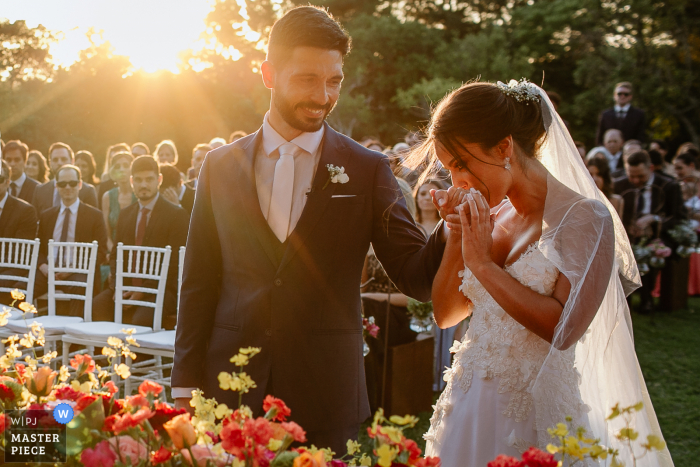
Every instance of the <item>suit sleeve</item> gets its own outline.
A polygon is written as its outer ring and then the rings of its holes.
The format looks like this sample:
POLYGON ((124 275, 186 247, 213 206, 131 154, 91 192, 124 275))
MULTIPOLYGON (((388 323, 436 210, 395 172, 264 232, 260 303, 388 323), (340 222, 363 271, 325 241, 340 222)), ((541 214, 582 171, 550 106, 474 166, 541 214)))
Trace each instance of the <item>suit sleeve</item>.
POLYGON ((116 279, 116 269, 117 249, 118 243, 126 243, 124 239, 124 223, 125 225, 124 216, 124 211, 122 211, 119 216, 117 223, 115 239, 113 244, 113 248, 110 257, 109 261, 111 274, 111 278, 112 278, 109 282, 109 286, 113 291, 115 286, 114 280, 116 279))
POLYGON ((24 239, 28 239, 32 240, 36 238, 37 232, 37 216, 36 211, 32 205, 31 209, 28 205, 23 211, 16 234, 17 238, 24 239))
POLYGON ((47 264, 48 260, 47 253, 48 255, 48 242, 51 236, 48 232, 49 228, 48 223, 48 215, 43 215, 40 219, 38 226, 38 231, 37 236, 40 240, 40 244, 38 261, 38 265, 47 264))
POLYGON ((212 158, 207 156, 201 170, 197 189, 197 193, 189 227, 178 318, 173 369, 172 374, 172 387, 203 387, 204 372, 203 363, 206 357, 208 341, 210 337, 220 293, 219 290, 222 272, 221 247, 212 206, 210 169, 212 158))
POLYGON ((103 217, 102 217, 101 213, 95 213, 95 217, 92 238, 98 242, 97 263, 98 266, 104 263, 107 253, 107 232, 103 217))
POLYGON ((373 206, 373 222, 372 243, 377 257, 393 282, 405 294, 423 302, 430 301, 432 283, 440 264, 445 245, 440 239, 441 231, 444 227, 441 222, 426 243, 424 235, 416 225, 407 207, 401 190, 390 168, 388 158, 383 158, 378 164, 375 175, 373 206))
POLYGON ((662 222, 662 231, 666 232, 674 227, 683 220, 688 219, 688 212, 683 200, 681 189, 679 183, 672 182, 667 185, 665 204, 664 208, 665 216, 662 222))
POLYGON ((44 190, 39 189, 44 185, 40 185, 35 188, 31 203, 35 208, 38 217, 39 216, 40 217, 43 211, 41 203, 41 195, 44 190))
POLYGON ((79 194, 80 199, 86 204, 99 209, 97 202, 97 197, 95 189, 91 184, 86 183, 83 188, 79 194))
POLYGON ((169 236, 167 244, 171 246, 171 257, 169 269, 168 282, 173 288, 177 287, 179 260, 179 248, 187 243, 189 214, 184 208, 176 208, 174 217, 172 227, 169 231, 169 236))

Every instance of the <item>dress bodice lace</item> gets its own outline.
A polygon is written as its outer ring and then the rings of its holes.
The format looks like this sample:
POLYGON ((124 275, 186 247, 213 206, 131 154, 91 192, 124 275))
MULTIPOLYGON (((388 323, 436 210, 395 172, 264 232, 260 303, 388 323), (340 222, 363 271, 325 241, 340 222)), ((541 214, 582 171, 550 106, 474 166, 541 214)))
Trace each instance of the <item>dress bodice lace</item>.
MULTIPOLYGON (((468 331, 461 342, 456 341, 451 351, 455 354, 452 367, 445 372, 445 379, 448 383, 437 404, 426 439, 430 439, 442 420, 451 410, 451 393, 456 390, 469 391, 474 376, 488 380, 498 378, 498 393, 509 394, 509 402, 501 414, 506 417, 512 417, 518 422, 526 420, 535 404, 539 410, 555 410, 563 420, 568 414, 583 423, 580 414, 586 411, 577 390, 579 376, 574 367, 575 345, 564 351, 555 351, 558 374, 545 378, 546 391, 551 397, 546 407, 535 403, 532 394, 533 385, 551 348, 550 344, 524 327, 507 314, 479 282, 468 268, 459 273, 463 280, 460 290, 469 300, 472 313, 468 331)), ((525 286, 545 296, 552 296, 560 271, 538 250, 538 243, 534 243, 513 263, 505 267, 505 271, 525 286)), ((538 433, 538 442, 546 444, 550 439, 545 426, 535 426, 538 433)), ((511 440, 515 445, 519 440, 511 440)))

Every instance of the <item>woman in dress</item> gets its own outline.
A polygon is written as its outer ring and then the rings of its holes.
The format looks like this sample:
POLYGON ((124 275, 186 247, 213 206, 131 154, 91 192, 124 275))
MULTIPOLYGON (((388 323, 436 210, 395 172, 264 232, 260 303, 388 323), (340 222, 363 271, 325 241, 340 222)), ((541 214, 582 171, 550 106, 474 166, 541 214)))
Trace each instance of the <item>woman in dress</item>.
POLYGON ((116 231, 117 223, 121 210, 136 202, 136 198, 133 192, 130 181, 130 167, 134 157, 129 152, 121 152, 116 154, 111 158, 109 172, 111 180, 115 182, 117 186, 105 192, 101 200, 102 206, 102 211, 109 234, 108 239, 108 251, 112 251, 116 235, 116 231))
MULTIPOLYGON (((632 252, 619 218, 610 214, 612 207, 596 187, 564 125, 542 89, 530 83, 512 81, 508 84, 470 83, 449 94, 434 111, 427 138, 418 151, 450 169, 454 188, 447 193, 462 201, 457 210, 460 219, 448 218, 451 231, 441 266, 432 288, 435 317, 439 327, 450 327, 471 314, 470 328, 460 344, 454 346, 455 355, 452 367, 446 374, 447 386, 436 405, 427 439, 426 455, 441 457, 443 466, 483 467, 499 454, 517 456, 532 445, 544 449, 552 440, 546 430, 569 417, 573 426, 582 426, 606 445, 620 450, 621 459, 631 466, 629 454, 613 435, 622 427, 621 420, 605 421, 607 414, 616 403, 626 406, 643 401, 646 410, 636 413, 635 426, 641 437, 660 433, 633 348, 631 326, 625 295, 640 283, 632 252)), ((651 453, 637 461, 637 466, 655 466, 670 458, 667 451, 651 453)))
POLYGON ((96 170, 96 164, 93 156, 91 152, 82 149, 75 154, 75 164, 79 167, 83 181, 91 184, 96 187, 100 182, 99 178, 95 176, 96 170))
POLYGON ((602 152, 600 156, 596 155, 588 160, 586 164, 589 172, 599 190, 603 193, 610 202, 617 214, 621 218, 623 214, 624 204, 624 199, 619 195, 613 193, 613 182, 611 176, 610 167, 606 157, 602 152))
POLYGON ((42 184, 48 181, 49 168, 46 159, 40 151, 36 150, 30 150, 27 156, 27 162, 25 168, 25 172, 27 176, 42 184))

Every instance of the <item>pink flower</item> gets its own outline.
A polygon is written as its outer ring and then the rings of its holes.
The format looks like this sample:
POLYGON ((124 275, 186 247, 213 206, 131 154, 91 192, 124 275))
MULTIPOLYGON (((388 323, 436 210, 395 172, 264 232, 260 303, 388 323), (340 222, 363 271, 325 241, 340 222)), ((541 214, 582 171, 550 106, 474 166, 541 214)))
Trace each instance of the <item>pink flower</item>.
POLYGON ((138 464, 140 460, 149 460, 149 455, 148 450, 145 444, 139 442, 128 436, 117 436, 108 440, 110 446, 119 456, 120 461, 125 464, 129 464, 133 465, 138 464))
MULTIPOLYGON (((229 454, 223 453, 222 455, 218 455, 212 451, 210 446, 196 444, 190 447, 190 448, 197 464, 199 466, 209 465, 209 461, 217 467, 223 467, 232 462, 232 458, 229 454)), ((188 464, 193 465, 192 460, 188 449, 182 449, 180 452, 187 462, 188 464)))
POLYGON ((299 425, 294 422, 283 422, 281 425, 283 429, 291 435, 296 442, 303 443, 307 441, 305 432, 299 425))
POLYGON ((116 459, 116 454, 110 447, 108 441, 102 441, 93 448, 87 448, 81 452, 80 461, 85 467, 112 467, 116 459))

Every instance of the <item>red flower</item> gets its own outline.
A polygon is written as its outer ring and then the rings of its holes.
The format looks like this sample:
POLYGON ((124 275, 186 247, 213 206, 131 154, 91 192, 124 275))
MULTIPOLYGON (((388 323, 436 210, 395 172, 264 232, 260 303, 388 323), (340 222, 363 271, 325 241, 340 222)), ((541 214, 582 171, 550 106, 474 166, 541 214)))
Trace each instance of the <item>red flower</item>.
POLYGON ((421 454, 421 450, 418 446, 416 442, 410 439, 406 439, 403 444, 404 450, 409 451, 409 463, 412 463, 420 458, 421 454))
POLYGON ((137 394, 139 395, 128 396, 126 399, 126 403, 128 406, 135 407, 149 407, 150 405, 147 399, 143 395, 137 394))
POLYGON ((65 400, 76 401, 84 394, 76 390, 69 386, 64 386, 56 389, 55 390, 54 394, 57 400, 65 400))
POLYGON ((426 457, 418 459, 415 463, 411 464, 416 467, 441 467, 441 461, 439 457, 426 457))
POLYGON ((70 360, 70 366, 76 370, 79 375, 92 372, 95 370, 95 363, 90 355, 84 354, 77 354, 74 358, 70 360))
POLYGON ((16 363, 15 365, 15 369, 17 373, 17 380, 20 384, 24 384, 25 382, 25 373, 26 375, 25 365, 20 363, 16 363))
POLYGON ((139 386, 138 390, 139 394, 145 397, 151 392, 154 396, 158 396, 163 390, 163 387, 159 384, 150 380, 146 380, 139 386))
POLYGON ((104 412, 106 416, 109 416, 121 412, 124 406, 122 400, 114 398, 109 395, 103 394, 102 396, 104 412))
POLYGON ((235 422, 230 422, 228 423, 224 423, 220 434, 223 449, 232 454, 237 456, 241 449, 245 447, 246 442, 241 427, 235 422))
POLYGON ((213 432, 209 431, 206 431, 205 434, 211 438, 213 444, 217 444, 221 441, 220 437, 213 432))
POLYGON ((10 388, 3 384, 0 384, 0 399, 3 403, 5 402, 14 401, 15 397, 14 393, 10 388))
POLYGON ((283 422, 281 424, 282 428, 290 434, 296 442, 303 443, 307 441, 305 432, 299 425, 294 422, 283 422))
POLYGON ((77 399, 76 404, 74 408, 74 412, 76 415, 86 409, 87 407, 98 399, 98 395, 88 394, 83 394, 77 399))
POLYGON ((117 434, 130 428, 138 426, 139 424, 153 416, 155 414, 148 408, 142 408, 134 413, 128 413, 121 415, 118 414, 110 416, 104 421, 104 430, 111 431, 117 434))
POLYGON ((529 450, 522 454, 523 463, 523 467, 557 467, 558 463, 552 454, 542 451, 532 446, 529 450))
POLYGON ((0 414, 0 433, 2 433, 5 431, 6 427, 6 421, 5 414, 1 413, 0 414))
POLYGON ((105 389, 112 395, 118 392, 119 390, 116 386, 113 381, 109 380, 104 384, 103 389, 105 389))
POLYGON ((153 416, 149 421, 154 431, 162 432, 163 426, 168 421, 181 414, 186 413, 186 409, 177 409, 173 407, 166 403, 161 403, 155 402, 155 412, 153 416))
POLYGON ((93 448, 87 448, 81 453, 80 462, 86 467, 112 467, 114 464, 117 457, 113 450, 110 447, 108 441, 102 441, 93 448))
POLYGON ((270 411, 271 409, 275 409, 276 411, 274 415, 271 419, 274 421, 286 421, 286 417, 291 416, 291 411, 282 400, 274 397, 270 395, 267 395, 264 400, 263 404, 263 408, 266 413, 270 411))
POLYGON ((244 435, 252 439, 257 444, 265 446, 268 444, 273 434, 273 430, 269 421, 261 417, 256 419, 248 419, 243 425, 243 431, 244 435))
POLYGON ((163 463, 167 461, 172 457, 172 453, 163 446, 161 446, 157 451, 151 452, 150 459, 151 464, 156 465, 163 463))
POLYGON ((487 464, 487 467, 524 467, 524 464, 519 460, 515 458, 501 454, 492 461, 487 464))

